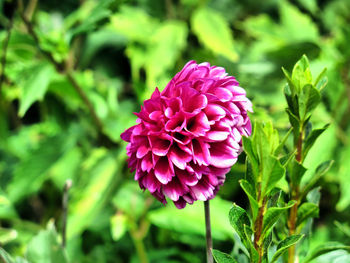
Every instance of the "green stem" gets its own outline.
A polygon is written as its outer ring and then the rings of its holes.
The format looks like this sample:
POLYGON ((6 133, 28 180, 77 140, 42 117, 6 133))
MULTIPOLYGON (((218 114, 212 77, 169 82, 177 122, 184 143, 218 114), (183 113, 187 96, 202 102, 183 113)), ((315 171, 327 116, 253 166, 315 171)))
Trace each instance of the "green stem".
POLYGON ((134 247, 135 245, 136 250, 140 263, 147 263, 149 262, 147 256, 146 250, 143 241, 143 239, 138 237, 136 233, 134 231, 130 231, 131 236, 133 241, 134 247))
MULTIPOLYGON (((288 221, 289 235, 292 235, 297 234, 296 233, 297 212, 300 201, 299 185, 297 185, 292 182, 291 188, 292 194, 291 199, 296 201, 295 205, 292 207, 290 213, 288 221)), ((298 140, 296 146, 297 153, 296 154, 296 158, 295 156, 297 162, 302 163, 303 159, 302 150, 303 137, 304 131, 304 125, 301 125, 301 129, 298 140)), ((288 249, 288 263, 294 263, 295 261, 296 250, 296 246, 294 245, 288 249)))

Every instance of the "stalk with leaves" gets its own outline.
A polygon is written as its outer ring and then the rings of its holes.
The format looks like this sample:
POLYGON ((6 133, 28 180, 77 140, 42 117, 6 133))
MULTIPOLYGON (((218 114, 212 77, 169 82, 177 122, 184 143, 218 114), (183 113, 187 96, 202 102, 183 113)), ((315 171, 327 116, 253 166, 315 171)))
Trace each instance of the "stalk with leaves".
MULTIPOLYGON (((306 263, 321 255, 337 249, 350 249, 350 247, 336 242, 331 242, 304 253, 299 253, 297 245, 301 243, 307 248, 308 243, 301 241, 309 238, 313 218, 318 216, 319 210, 318 204, 320 197, 319 190, 316 186, 321 176, 325 174, 332 165, 332 160, 327 161, 320 164, 312 164, 317 169, 308 171, 304 164, 305 159, 307 155, 319 136, 327 129, 328 124, 319 129, 313 129, 310 121, 313 111, 321 102, 321 93, 327 82, 324 69, 315 80, 313 80, 307 56, 303 56, 295 65, 291 74, 283 69, 287 82, 284 91, 288 106, 286 109, 291 127, 280 142, 278 130, 274 129, 272 123, 256 123, 251 138, 243 138, 244 150, 247 156, 245 179, 240 181, 240 185, 248 197, 250 205, 250 214, 244 209, 234 204, 229 213, 229 220, 239 237, 243 245, 243 251, 247 258, 246 262, 259 263, 285 262, 292 263, 299 262, 306 263), (303 178, 307 171, 310 176, 303 178), (291 133, 293 138, 289 144, 291 133), (273 252, 273 256, 269 256, 269 252, 273 252)), ((217 263, 232 263, 237 262, 234 256, 215 250, 213 254, 217 263)))

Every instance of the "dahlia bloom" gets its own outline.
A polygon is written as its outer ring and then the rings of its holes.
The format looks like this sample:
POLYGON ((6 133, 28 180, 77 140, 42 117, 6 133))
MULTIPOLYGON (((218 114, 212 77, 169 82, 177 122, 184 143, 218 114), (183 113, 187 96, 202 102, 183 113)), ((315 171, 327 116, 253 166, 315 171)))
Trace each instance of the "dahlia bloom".
POLYGON ((177 208, 184 208, 187 203, 191 204, 196 200, 206 201, 213 198, 225 180, 225 176, 236 161, 242 147, 242 136, 249 136, 251 132, 251 123, 246 111, 252 111, 252 103, 247 99, 245 90, 241 88, 235 78, 227 74, 224 68, 213 66, 206 62, 197 65, 195 61, 190 61, 184 67, 167 85, 165 89, 160 93, 157 87, 150 99, 146 100, 141 110, 137 115, 137 125, 131 127, 121 134, 121 138, 129 143, 127 147, 128 163, 131 172, 135 171, 135 178, 143 190, 147 189, 163 204, 167 203, 165 196, 171 199, 175 204, 177 208))

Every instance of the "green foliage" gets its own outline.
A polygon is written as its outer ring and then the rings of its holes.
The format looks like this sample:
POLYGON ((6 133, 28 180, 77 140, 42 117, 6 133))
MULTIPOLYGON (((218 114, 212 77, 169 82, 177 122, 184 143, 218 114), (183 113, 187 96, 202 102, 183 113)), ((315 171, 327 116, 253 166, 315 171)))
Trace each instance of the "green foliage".
POLYGON ((227 254, 214 249, 212 250, 213 256, 214 258, 217 263, 236 263, 237 261, 232 258, 233 257, 227 254))
POLYGON ((173 1, 147 0, 120 1, 114 0, 59 1, 23 1, 23 8, 36 36, 32 35, 20 15, 16 1, 0 1, 0 80, 0 244, 0 258, 8 262, 67 262, 140 262, 137 252, 143 246, 149 262, 204 262, 204 224, 202 203, 197 203, 178 211, 172 204, 162 208, 147 191, 143 194, 127 169, 125 145, 119 135, 137 119, 133 112, 139 111, 141 102, 150 96, 156 87, 162 90, 174 74, 190 59, 224 67, 245 89, 254 106, 254 113, 249 116, 256 124, 252 138, 242 138, 247 161, 242 153, 211 205, 214 247, 228 252, 234 239, 231 257, 214 250, 215 260, 225 259, 241 263, 258 262, 262 252, 262 262, 285 262, 291 247, 296 244, 300 262, 348 262, 348 249, 342 245, 318 246, 333 239, 349 243, 345 220, 349 215, 350 198, 349 141, 350 118, 348 93, 350 80, 349 24, 350 4, 345 0, 265 1, 258 4, 253 1, 210 0, 206 1, 190 0, 173 1), (66 250, 61 249, 63 218, 62 201, 64 184, 69 178, 73 182, 69 195, 66 250), (298 205, 295 234, 289 233, 288 223, 294 199, 298 205), (237 203, 235 216, 230 215, 234 231, 227 218, 233 201, 237 203), (260 226, 263 234, 257 241, 259 210, 263 217, 260 226), (301 159, 296 161, 297 145, 301 137, 302 147, 301 159), (57 229, 43 229, 53 218, 57 229), (326 253, 337 248, 345 249, 326 253))

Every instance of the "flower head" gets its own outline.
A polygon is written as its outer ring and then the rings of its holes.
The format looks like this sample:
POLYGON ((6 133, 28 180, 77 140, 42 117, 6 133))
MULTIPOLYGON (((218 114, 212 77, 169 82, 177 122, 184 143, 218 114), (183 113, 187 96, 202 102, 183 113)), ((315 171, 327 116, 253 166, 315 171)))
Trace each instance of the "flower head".
POLYGON ((184 67, 168 84, 162 92, 156 89, 149 100, 145 101, 139 113, 135 113, 138 117, 136 125, 129 128, 120 137, 130 143, 127 145, 128 163, 130 170, 135 172, 135 178, 142 189, 146 189, 161 202, 166 204, 165 196, 169 197, 179 209, 185 207, 187 203, 191 204, 196 200, 208 200, 213 198, 225 180, 225 176, 236 161, 241 150, 242 136, 249 136, 251 132, 251 124, 247 112, 252 110, 252 103, 247 99, 245 90, 241 88, 235 78, 227 74, 224 68, 213 66, 206 62, 198 64, 194 61, 190 61, 184 67))

